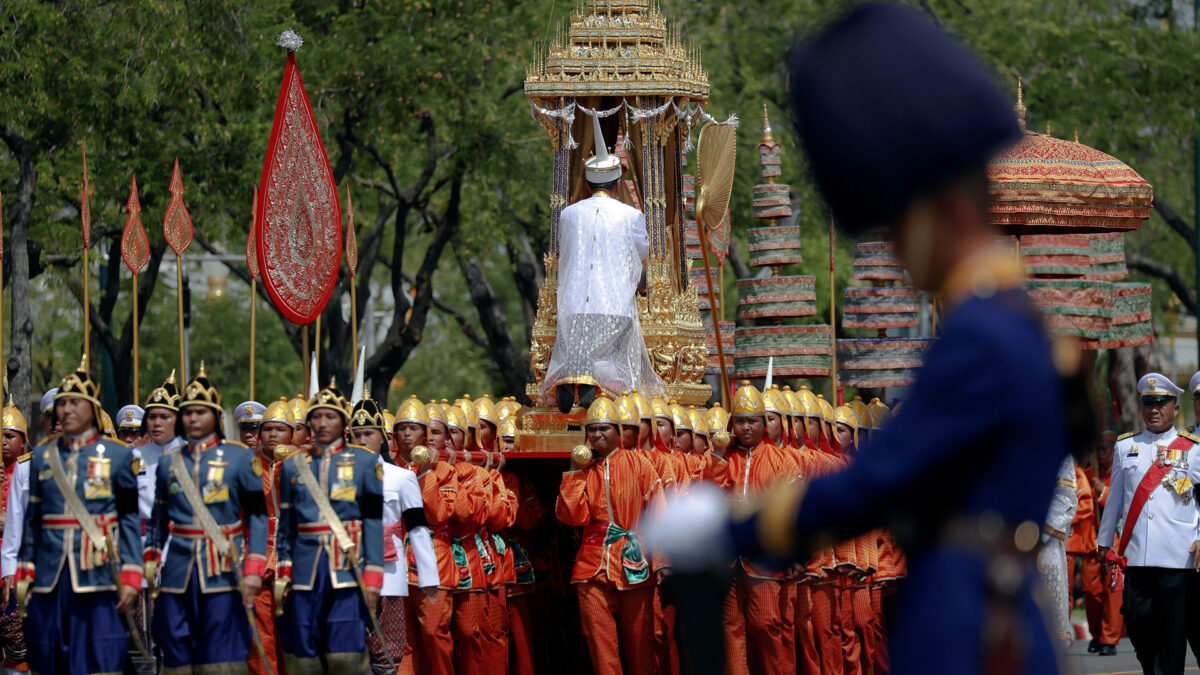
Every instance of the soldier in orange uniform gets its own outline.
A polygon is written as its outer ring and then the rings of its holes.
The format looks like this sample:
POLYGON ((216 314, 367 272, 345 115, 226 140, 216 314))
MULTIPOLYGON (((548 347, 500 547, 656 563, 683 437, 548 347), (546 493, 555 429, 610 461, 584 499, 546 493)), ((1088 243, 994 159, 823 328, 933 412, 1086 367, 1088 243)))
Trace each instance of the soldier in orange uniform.
POLYGON ((284 397, 266 407, 257 430, 257 441, 255 448, 263 467, 262 480, 268 516, 267 565, 262 587, 255 599, 256 624, 267 658, 268 672, 256 650, 251 650, 248 661, 249 671, 257 675, 282 672, 279 666, 284 662, 282 643, 276 639, 274 606, 274 586, 277 561, 276 546, 279 507, 278 484, 283 461, 295 451, 295 447, 290 445, 296 424, 289 405, 284 397))
MULTIPOLYGON (((1082 467, 1077 464, 1075 468, 1075 477, 1077 508, 1065 546, 1067 557, 1067 590, 1070 606, 1074 605, 1074 585, 1077 563, 1081 566, 1081 578, 1084 596, 1097 596, 1101 593, 1100 567, 1097 552, 1098 525, 1095 516, 1093 489, 1082 467), (1090 565, 1089 557, 1096 563, 1090 565)), ((1089 651, 1094 654, 1099 648, 1099 624, 1096 631, 1093 635, 1089 644, 1089 651)), ((1085 599, 1085 613, 1090 609, 1085 599)))
MULTIPOLYGON (((535 589, 534 585, 535 577, 528 532, 540 523, 545 514, 532 481, 521 479, 514 471, 501 467, 501 474, 505 486, 517 496, 516 518, 513 524, 503 535, 513 559, 513 574, 507 586, 508 642, 508 671, 514 675, 529 675, 534 672, 533 621, 531 596, 535 589)), ((499 422, 498 431, 502 439, 511 438, 515 444, 516 432, 515 419, 510 417, 499 422)))
POLYGON ((514 557, 501 533, 515 524, 518 502, 517 496, 507 485, 501 473, 503 458, 497 451, 499 447, 497 422, 502 408, 493 404, 486 395, 475 404, 479 419, 479 437, 482 448, 489 454, 484 469, 491 487, 491 497, 487 512, 485 527, 480 533, 483 547, 488 548, 495 561, 495 572, 487 575, 487 606, 485 663, 488 673, 502 675, 508 671, 508 635, 507 586, 515 578, 514 557))
POLYGON ((620 675, 627 671, 634 675, 649 675, 655 672, 654 627, 654 586, 660 561, 651 561, 643 554, 636 527, 644 511, 662 496, 662 486, 651 463, 639 452, 622 449, 616 407, 611 399, 599 395, 589 408, 584 422, 590 452, 573 452, 573 467, 562 476, 556 507, 557 518, 567 526, 584 528, 579 549, 576 555, 572 576, 579 600, 581 625, 596 675, 620 675))
MULTIPOLYGON (((795 653, 794 604, 795 582, 781 573, 767 572, 756 568, 740 558, 735 564, 734 577, 725 607, 726 641, 726 671, 731 674, 752 673, 794 673, 796 669, 795 653)), ((734 398, 730 425, 735 443, 725 449, 715 448, 710 451, 705 477, 728 491, 736 502, 750 502, 776 483, 795 480, 799 477, 800 469, 791 453, 772 444, 765 434, 766 413, 762 394, 747 381, 743 381, 734 398)))
MULTIPOLYGON (((405 604, 408 641, 400 669, 402 673, 419 673, 423 675, 450 675, 454 673, 453 655, 454 647, 450 629, 452 606, 450 590, 457 586, 458 579, 446 527, 454 512, 459 489, 457 477, 452 467, 436 458, 424 445, 430 421, 426 407, 413 395, 399 406, 394 418, 393 435, 397 448, 395 459, 397 465, 414 471, 418 476, 428 525, 433 534, 433 544, 441 584, 433 599, 428 601, 422 594, 409 594, 405 604), (412 455, 417 447, 425 448, 417 458, 412 455), (414 459, 424 460, 414 465, 414 459)), ((410 585, 416 585, 418 581, 414 570, 410 567, 410 585)))
MULTIPOLYGON (((1122 591, 1112 589, 1112 575, 1119 573, 1115 569, 1103 567, 1101 555, 1097 552, 1082 558, 1085 608, 1091 634, 1097 641, 1094 649, 1090 642, 1088 651, 1102 656, 1115 655, 1117 651, 1117 644, 1124 630, 1124 621, 1122 612, 1123 600, 1122 591), (1088 593, 1089 565, 1094 570, 1100 581, 1095 593, 1088 593)), ((1118 436, 1109 430, 1101 435, 1096 444, 1096 464, 1086 467, 1084 471, 1092 490, 1093 528, 1098 528, 1098 524, 1108 499, 1112 471, 1114 447, 1118 436)), ((1097 530, 1097 545, 1113 545, 1113 542, 1099 542, 1097 530)))

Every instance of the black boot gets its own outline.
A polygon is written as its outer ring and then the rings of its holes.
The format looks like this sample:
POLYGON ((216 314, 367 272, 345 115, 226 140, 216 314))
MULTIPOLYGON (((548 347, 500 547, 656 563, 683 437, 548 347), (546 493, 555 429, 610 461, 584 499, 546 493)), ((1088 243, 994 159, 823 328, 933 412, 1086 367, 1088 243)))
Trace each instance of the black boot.
POLYGON ((1087 648, 1088 653, 1097 653, 1099 649, 1100 645, 1098 638, 1092 638, 1089 643, 1087 648))
POLYGON ((561 384, 556 387, 556 391, 557 407, 563 415, 570 412, 574 405, 575 395, 575 386, 572 384, 561 384))
POLYGON ((594 401, 597 393, 597 387, 594 385, 584 385, 582 384, 578 386, 579 392, 579 397, 581 405, 584 409, 588 409, 594 401))

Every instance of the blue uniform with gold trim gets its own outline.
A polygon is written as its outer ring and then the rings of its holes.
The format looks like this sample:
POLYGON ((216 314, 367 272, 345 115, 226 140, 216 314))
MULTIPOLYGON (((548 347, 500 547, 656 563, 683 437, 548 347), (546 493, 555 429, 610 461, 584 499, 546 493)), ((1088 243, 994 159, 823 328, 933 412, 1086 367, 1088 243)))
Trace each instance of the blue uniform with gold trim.
POLYGON ((250 653, 250 632, 237 583, 236 559, 220 556, 204 531, 171 468, 179 460, 197 488, 211 516, 239 552, 246 546, 244 574, 264 575, 266 560, 267 518, 258 457, 242 443, 221 440, 215 436, 206 442, 192 443, 162 457, 156 468, 155 503, 147 534, 147 557, 156 556, 171 533, 157 586, 160 592, 153 619, 153 632, 162 651, 165 673, 174 668, 240 666, 250 653))
POLYGON ((106 554, 99 554, 66 508, 64 498, 52 476, 48 453, 58 453, 66 477, 89 514, 94 516, 107 537, 115 537, 120 571, 139 580, 142 574, 141 527, 137 501, 136 469, 132 451, 120 441, 102 438, 94 430, 82 439, 55 438, 36 447, 30 460, 29 501, 25 519, 18 574, 34 573, 26 630, 30 665, 36 672, 103 673, 123 670, 129 634, 114 607, 120 583, 106 554))
MULTIPOLYGON (((839 541, 880 526, 892 529, 908 556, 908 577, 899 587, 895 614, 889 622, 889 644, 895 673, 977 672, 996 656, 986 648, 985 639, 1006 637, 984 633, 997 605, 992 564, 1005 557, 1018 563, 1020 585, 1007 597, 1024 640, 1022 647, 1005 652, 1013 660, 1011 673, 1058 673, 1055 649, 1033 593, 1039 582, 1031 557, 1016 553, 1013 534, 1021 523, 1033 523, 1034 544, 1055 486, 1058 468, 1068 453, 1061 380, 1051 360, 1051 346, 1029 297, 1020 288, 999 289, 987 282, 945 315, 943 329, 917 378, 910 398, 845 471, 811 481, 790 521, 770 524, 760 515, 734 528, 739 550, 762 553, 772 541, 791 540, 798 550, 812 550, 821 541, 839 541), (993 546, 982 534, 988 530, 999 534, 993 546), (929 635, 937 635, 938 648, 929 649, 929 635), (783 538, 773 528, 791 526, 783 538)), ((986 268, 987 262, 967 261, 962 264, 986 268)))
POLYGON ((279 522, 277 536, 278 576, 292 579, 292 590, 285 604, 282 635, 289 671, 306 672, 307 662, 323 657, 331 673, 367 666, 365 635, 366 609, 359 592, 350 556, 343 555, 309 491, 299 479, 297 462, 306 462, 328 497, 331 506, 356 545, 353 555, 358 558, 366 585, 380 587, 383 574, 382 471, 376 455, 363 447, 348 445, 339 440, 324 449, 314 445, 293 454, 283 462, 279 487, 279 522))

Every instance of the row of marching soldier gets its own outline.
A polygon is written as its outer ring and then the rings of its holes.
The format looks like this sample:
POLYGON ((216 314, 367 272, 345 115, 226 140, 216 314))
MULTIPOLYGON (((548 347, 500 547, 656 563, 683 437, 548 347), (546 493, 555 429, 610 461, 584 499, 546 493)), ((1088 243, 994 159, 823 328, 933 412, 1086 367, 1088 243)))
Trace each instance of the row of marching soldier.
MULTIPOLYGON (((0 630, 6 668, 49 673, 161 672, 345 673, 547 672, 554 669, 545 635, 561 635, 597 673, 687 673, 692 667, 677 628, 668 561, 642 551, 636 526, 646 509, 665 496, 684 495, 697 481, 714 481, 738 500, 751 499, 769 483, 832 472, 852 461, 859 436, 873 433, 888 417, 879 401, 837 407, 806 389, 740 387, 731 410, 693 408, 632 392, 613 400, 600 394, 588 409, 581 439, 588 443, 558 480, 544 471, 546 460, 504 462, 515 445, 520 406, 514 399, 404 400, 394 416, 368 396, 351 404, 333 383, 311 397, 240 403, 233 411, 240 439, 225 439, 221 394, 203 368, 182 390, 171 375, 144 403, 119 409, 115 426, 103 410, 86 362, 42 399, 44 441, 30 451, 25 422, 12 404, 4 408, 5 520, 2 556, 6 611, 0 630)), ((739 562, 725 615, 728 672, 887 672, 882 606, 904 569, 903 557, 888 535, 878 532, 830 547, 804 565, 776 572, 739 562)))

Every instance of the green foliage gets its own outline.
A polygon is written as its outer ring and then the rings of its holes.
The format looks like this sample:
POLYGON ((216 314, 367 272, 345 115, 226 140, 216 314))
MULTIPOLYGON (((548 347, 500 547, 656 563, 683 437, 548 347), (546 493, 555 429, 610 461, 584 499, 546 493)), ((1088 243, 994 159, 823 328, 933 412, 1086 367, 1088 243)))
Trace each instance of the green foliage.
MULTIPOLYGON (((78 0, 4 3, 0 28, 0 117, 31 141, 39 176, 30 236, 49 255, 75 255, 79 247, 80 142, 87 140, 96 239, 119 237, 131 173, 138 173, 144 221, 152 241, 158 240, 172 162, 178 156, 196 229, 229 252, 243 251, 252 185, 260 176, 284 59, 272 36, 294 27, 307 41, 297 56, 331 162, 353 186, 359 241, 365 241, 395 187, 405 191, 426 171, 430 151, 423 125, 432 122, 434 175, 403 223, 383 222, 380 259, 368 282, 381 293, 398 265, 413 276, 429 241, 429 215, 445 207, 453 172, 465 171, 462 225, 433 279, 436 297, 476 321, 454 251, 480 257, 521 345, 526 327, 507 247, 519 233, 544 242, 552 155, 545 134, 530 118, 522 89, 525 68, 551 24, 565 18, 573 4, 523 0, 344 0, 261 0, 252 3, 78 0)), ((1001 85, 1015 92, 1016 76, 1024 76, 1031 128, 1068 138, 1078 126, 1080 140, 1130 163, 1185 217, 1193 213, 1192 153, 1200 61, 1196 32, 1149 16, 1138 3, 1085 0, 970 2, 931 0, 919 3, 981 55, 1001 85)), ((760 181, 757 152, 764 102, 783 148, 783 178, 799 198, 804 261, 786 272, 816 275, 820 317, 828 316, 828 214, 808 179, 788 110, 791 93, 786 86, 784 53, 793 42, 844 7, 833 0, 782 0, 736 5, 663 0, 662 9, 699 48, 713 87, 709 109, 717 118, 740 115, 738 172, 732 204, 735 245, 745 252, 752 186, 760 181)), ((463 335, 456 320, 435 310, 393 395, 452 396, 460 392, 503 394, 488 352, 463 335)), ((205 359, 229 401, 245 393, 248 303, 244 286, 231 282, 227 298, 193 302, 192 360, 205 359)), ((54 382, 77 353, 79 316, 66 279, 79 271, 53 268, 35 282, 35 390, 54 382)), ((142 329, 142 392, 166 375, 176 358, 172 256, 168 253, 142 329)), ((304 368, 275 313, 260 305, 257 373, 260 399, 297 392, 304 368)), ((1131 250, 1188 270, 1194 255, 1158 217, 1128 238, 1131 250)), ((852 241, 838 239, 836 289, 848 286, 852 241)), ((5 156, 0 161, 0 186, 11 203, 18 167, 5 156)), ((727 318, 735 313, 736 278, 726 269, 727 318)), ((113 316, 119 328, 129 313, 127 280, 113 316)), ((1166 305, 1167 293, 1156 289, 1157 310, 1166 305)))

